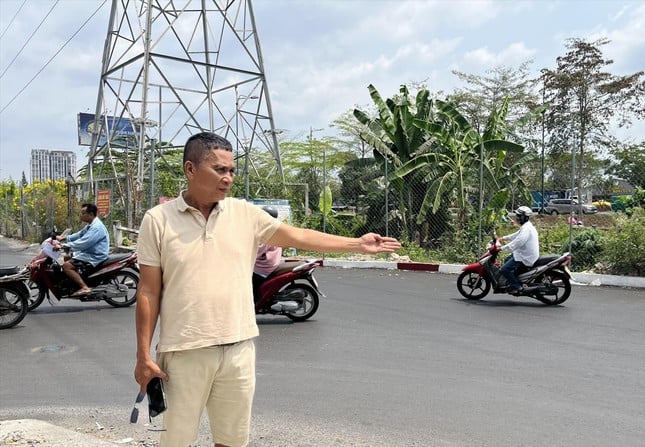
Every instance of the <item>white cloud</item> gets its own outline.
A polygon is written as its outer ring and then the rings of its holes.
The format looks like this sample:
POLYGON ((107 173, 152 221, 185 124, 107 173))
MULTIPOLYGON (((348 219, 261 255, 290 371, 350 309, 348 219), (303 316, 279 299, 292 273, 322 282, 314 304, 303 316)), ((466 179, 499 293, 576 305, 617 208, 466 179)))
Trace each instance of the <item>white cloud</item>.
MULTIPOLYGON (((341 114, 357 105, 362 107, 371 105, 366 85, 372 83, 385 98, 396 94, 401 83, 425 82, 431 90, 449 92, 461 82, 450 72, 455 69, 479 75, 498 65, 513 66, 534 58, 536 69, 554 65, 556 57, 565 54, 565 38, 608 38, 613 41, 604 48, 606 58, 615 59, 611 71, 630 73, 645 68, 645 4, 636 0, 607 1, 589 2, 573 0, 306 0, 254 0, 253 5, 261 43, 276 126, 290 130, 289 135, 306 135, 310 126, 325 127, 341 114)), ((28 167, 28 155, 31 148, 76 149, 76 113, 95 109, 103 48, 109 12, 109 3, 0 117, 0 155, 3 177, 11 175, 15 178, 28 167)), ((0 108, 8 101, 64 43, 100 3, 96 2, 65 0, 60 3, 15 63, 0 80, 0 108)), ((0 74, 53 4, 54 0, 40 0, 27 3, 0 42, 0 74)), ((0 32, 4 30, 24 0, 1 0, 0 32)), ((188 73, 174 73, 175 79, 188 73)))
POLYGON ((590 39, 597 39, 605 37, 612 41, 604 48, 605 58, 614 60, 611 70, 616 70, 621 74, 630 74, 637 71, 645 70, 645 4, 641 4, 637 7, 625 8, 614 19, 620 17, 625 17, 626 21, 618 23, 612 21, 610 24, 615 26, 610 28, 606 25, 602 27, 590 35, 590 39))
POLYGON ((465 53, 463 59, 468 65, 478 70, 485 70, 497 66, 517 66, 523 62, 529 60, 536 54, 536 50, 527 48, 524 42, 515 42, 497 52, 490 51, 487 47, 479 48, 465 53))

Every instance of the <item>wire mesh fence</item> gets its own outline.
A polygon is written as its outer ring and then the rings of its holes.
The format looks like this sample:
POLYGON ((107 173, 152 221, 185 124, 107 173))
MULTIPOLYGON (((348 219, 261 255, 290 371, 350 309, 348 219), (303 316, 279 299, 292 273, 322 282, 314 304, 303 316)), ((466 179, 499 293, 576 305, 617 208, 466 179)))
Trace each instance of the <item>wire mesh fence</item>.
POLYGON ((462 172, 461 182, 443 190, 432 187, 432 172, 425 172, 423 176, 406 176, 399 178, 386 174, 386 164, 374 169, 374 161, 360 163, 364 171, 349 174, 345 171, 323 182, 331 186, 334 203, 330 213, 324 217, 319 208, 297 224, 335 234, 355 236, 371 231, 396 237, 403 242, 402 254, 406 254, 414 261, 461 263, 473 263, 485 249, 493 234, 504 235, 517 231, 520 227, 514 220, 513 210, 522 205, 530 206, 534 211, 532 220, 539 233, 541 254, 572 252, 573 256, 572 268, 576 271, 633 275, 645 275, 645 214, 643 210, 645 195, 642 189, 635 188, 628 194, 594 196, 591 191, 580 194, 580 200, 571 194, 571 190, 549 191, 554 203, 545 200, 544 207, 535 202, 536 193, 512 184, 501 194, 499 181, 480 174, 477 169, 462 172), (561 202, 569 201, 570 207, 559 208, 561 202))
MULTIPOLYGON (((369 231, 398 238, 404 245, 399 254, 418 262, 473 263, 484 250, 494 230, 501 236, 516 231, 512 210, 521 205, 531 205, 530 199, 519 193, 512 193, 501 206, 496 206, 497 183, 473 176, 458 189, 453 188, 440 194, 428 187, 426 178, 396 178, 385 174, 386 165, 379 168, 364 162, 363 171, 336 173, 316 184, 293 182, 285 184, 276 181, 270 188, 252 183, 250 199, 267 198, 289 200, 292 212, 292 224, 345 236, 359 236, 369 231), (323 206, 325 196, 333 204, 329 207, 323 206), (320 193, 327 187, 330 192, 329 196, 320 193)), ((153 189, 147 184, 139 192, 133 183, 123 178, 106 178, 90 183, 50 182, 34 185, 22 185, 13 191, 5 190, 0 203, 0 231, 5 235, 40 243, 53 229, 70 228, 77 231, 82 224, 78 215, 83 202, 96 202, 103 221, 110 230, 117 224, 136 229, 145 210, 167 199, 174 198, 185 185, 184 179, 166 179, 153 189)), ((621 208, 603 207, 576 215, 569 213, 540 213, 537 207, 532 221, 539 231, 541 254, 573 252, 573 270, 632 275, 645 275, 645 229, 644 194, 637 190, 621 202, 621 208)), ((230 195, 240 197, 240 191, 234 189, 230 195)))

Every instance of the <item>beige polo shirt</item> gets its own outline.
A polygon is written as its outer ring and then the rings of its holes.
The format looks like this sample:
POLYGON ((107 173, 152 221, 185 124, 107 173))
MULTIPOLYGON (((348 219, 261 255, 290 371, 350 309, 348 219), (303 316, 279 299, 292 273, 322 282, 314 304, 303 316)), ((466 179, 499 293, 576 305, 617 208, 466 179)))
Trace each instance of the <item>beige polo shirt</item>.
POLYGON ((161 267, 163 284, 160 314, 160 332, 158 352, 178 351, 241 341, 255 337, 259 334, 256 322, 252 294, 252 273, 258 244, 267 242, 281 224, 279 220, 273 218, 259 207, 239 199, 227 198, 216 205, 207 222, 198 210, 187 205, 181 194, 178 198, 148 210, 143 218, 137 243, 138 260, 141 265, 161 267))

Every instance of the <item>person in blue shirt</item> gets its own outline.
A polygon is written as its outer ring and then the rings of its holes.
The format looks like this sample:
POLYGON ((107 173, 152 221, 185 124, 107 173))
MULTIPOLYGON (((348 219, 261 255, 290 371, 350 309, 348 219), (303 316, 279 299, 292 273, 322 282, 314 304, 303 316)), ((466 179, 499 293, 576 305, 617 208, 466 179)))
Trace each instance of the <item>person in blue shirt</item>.
POLYGON ((109 235, 105 226, 97 216, 97 205, 90 203, 83 203, 81 210, 81 220, 88 223, 81 230, 66 237, 60 236, 56 236, 57 241, 65 241, 65 243, 73 252, 72 258, 66 260, 62 267, 64 271, 80 288, 71 296, 80 296, 89 294, 91 290, 83 280, 82 274, 90 268, 96 266, 108 258, 109 248, 109 235))

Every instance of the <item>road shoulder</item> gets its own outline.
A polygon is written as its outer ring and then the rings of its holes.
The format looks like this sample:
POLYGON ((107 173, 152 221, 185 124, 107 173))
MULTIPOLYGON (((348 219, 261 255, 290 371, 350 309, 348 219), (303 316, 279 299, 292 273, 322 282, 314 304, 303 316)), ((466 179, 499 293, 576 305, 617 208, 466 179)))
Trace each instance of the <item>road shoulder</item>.
POLYGON ((10 420, 0 421, 0 445, 23 446, 47 445, 49 447, 68 447, 72 446, 95 447, 115 447, 117 444, 102 440, 90 435, 73 431, 41 420, 33 419, 19 419, 17 420, 10 420))

